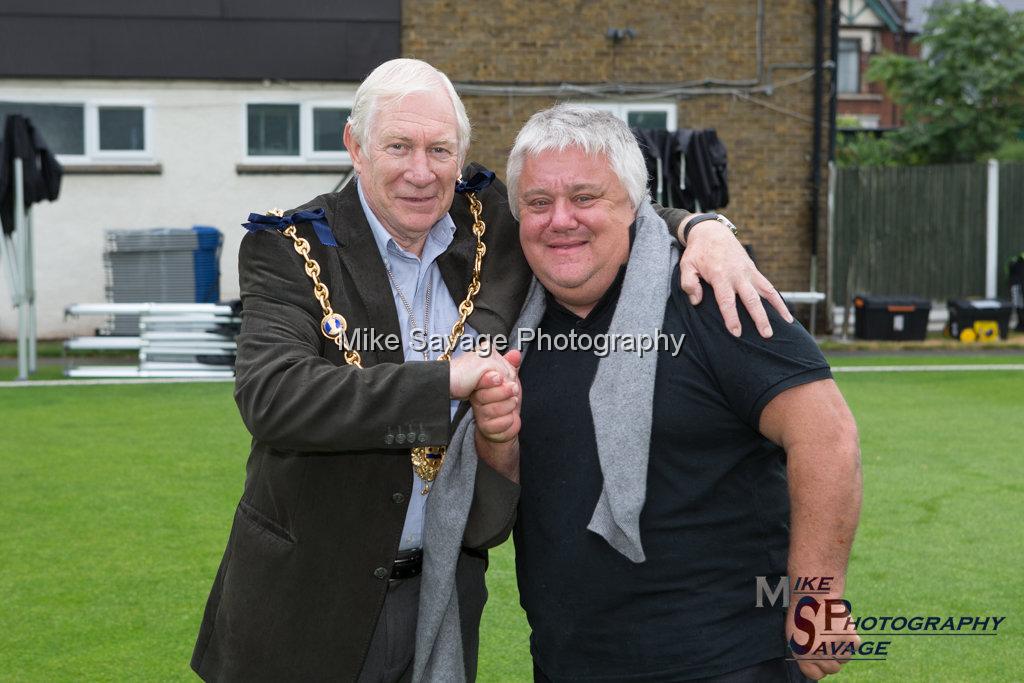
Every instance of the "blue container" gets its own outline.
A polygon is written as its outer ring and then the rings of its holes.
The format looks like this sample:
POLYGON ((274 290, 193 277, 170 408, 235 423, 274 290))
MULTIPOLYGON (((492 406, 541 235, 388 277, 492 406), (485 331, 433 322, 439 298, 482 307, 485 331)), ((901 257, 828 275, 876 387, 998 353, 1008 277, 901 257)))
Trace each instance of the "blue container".
POLYGON ((195 287, 195 303, 217 303, 220 299, 219 283, 220 279, 219 262, 220 253, 223 243, 223 236, 220 231, 213 227, 207 226, 194 226, 192 230, 196 233, 197 243, 193 256, 195 287))

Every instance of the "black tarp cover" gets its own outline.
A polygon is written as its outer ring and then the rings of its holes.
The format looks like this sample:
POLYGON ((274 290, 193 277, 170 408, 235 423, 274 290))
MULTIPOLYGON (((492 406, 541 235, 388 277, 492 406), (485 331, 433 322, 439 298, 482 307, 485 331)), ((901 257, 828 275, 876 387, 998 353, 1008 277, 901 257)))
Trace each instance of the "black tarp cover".
POLYGON ((7 117, 4 126, 3 141, 0 145, 0 218, 5 235, 14 232, 14 159, 19 158, 23 160, 25 209, 34 203, 44 200, 54 201, 59 195, 62 176, 62 168, 29 119, 13 113, 7 117))
POLYGON ((701 210, 706 211, 725 208, 729 201, 726 148, 719 138, 715 129, 669 131, 662 129, 645 129, 633 128, 633 132, 643 151, 647 165, 652 196, 667 206, 678 207, 693 212, 699 202, 701 210), (662 186, 667 190, 667 196, 658 197, 659 178, 657 173, 660 160, 662 186), (680 178, 682 171, 681 158, 685 158, 685 178, 680 178))

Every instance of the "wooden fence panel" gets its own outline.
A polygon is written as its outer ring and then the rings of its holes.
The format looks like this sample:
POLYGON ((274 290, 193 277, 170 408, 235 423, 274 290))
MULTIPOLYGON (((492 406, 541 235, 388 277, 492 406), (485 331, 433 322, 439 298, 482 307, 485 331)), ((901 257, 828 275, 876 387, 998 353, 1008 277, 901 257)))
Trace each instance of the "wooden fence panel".
POLYGON ((942 300, 955 297, 983 295, 985 282, 986 190, 986 167, 982 164, 905 167, 859 167, 837 169, 834 229, 832 281, 835 305, 843 305, 855 293, 882 295, 910 295, 942 300))

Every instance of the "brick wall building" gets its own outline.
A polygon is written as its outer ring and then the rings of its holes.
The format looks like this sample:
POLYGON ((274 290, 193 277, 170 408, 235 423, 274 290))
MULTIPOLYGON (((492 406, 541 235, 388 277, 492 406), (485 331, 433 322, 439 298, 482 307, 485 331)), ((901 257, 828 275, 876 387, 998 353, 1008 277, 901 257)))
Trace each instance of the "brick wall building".
MULTIPOLYGON (((40 337, 91 334, 96 320, 63 318, 66 305, 106 300, 103 252, 106 230, 211 225, 223 230, 221 298, 237 297, 236 255, 243 232, 238 224, 250 211, 295 205, 338 186, 352 166, 338 136, 360 78, 382 61, 402 55, 426 59, 450 75, 463 95, 476 129, 472 156, 503 174, 506 155, 518 129, 533 112, 562 100, 594 103, 644 127, 715 128, 728 149, 731 201, 725 212, 740 226, 743 241, 752 244, 760 267, 781 290, 807 290, 810 267, 813 72, 816 7, 832 3, 803 0, 650 0, 462 1, 436 0, 306 0, 298 5, 246 0, 198 0, 173 6, 115 0, 0 5, 0 24, 9 28, 0 44, 0 117, 20 112, 32 118, 67 169, 60 199, 33 207, 38 242, 59 245, 37 262, 40 337), (269 31, 281 49, 251 50, 251 37, 269 31), (40 31, 55 39, 39 42, 40 31)), ((14 336, 17 322, 4 278, 0 278, 0 338, 14 336)), ((825 173, 822 159, 819 291, 825 281, 825 173)))
POLYGON ((900 109, 887 94, 881 83, 867 81, 866 75, 872 58, 880 53, 891 53, 914 56, 919 56, 919 46, 912 42, 913 35, 906 30, 906 3, 886 0, 840 0, 840 21, 838 63, 838 112, 840 119, 840 127, 850 129, 890 129, 900 126, 902 122, 900 109))
POLYGON ((902 123, 902 110, 887 94, 882 84, 875 82, 868 82, 864 76, 873 57, 881 52, 901 54, 917 57, 920 52, 919 47, 911 41, 911 35, 900 33, 886 32, 879 34, 877 41, 880 48, 873 52, 862 52, 858 53, 859 79, 855 91, 839 92, 838 116, 845 118, 854 117, 859 124, 858 128, 884 130, 899 127, 902 123))
MULTIPOLYGON (((741 239, 753 246, 760 269, 782 290, 807 290, 810 270, 811 177, 815 4, 804 0, 727 1, 706 3, 695 0, 653 0, 639 4, 605 0, 545 3, 500 1, 487 4, 446 0, 404 0, 402 15, 402 55, 424 59, 449 74, 462 94, 475 129, 471 157, 503 173, 506 156, 517 131, 531 113, 559 101, 611 103, 631 108, 639 101, 670 107, 678 128, 715 128, 728 150, 731 203, 724 211, 741 229, 741 239), (561 84, 590 88, 621 84, 627 95, 591 97, 561 84), (633 29, 635 36, 615 40, 606 34, 611 29, 633 29)), ((821 200, 819 290, 824 291, 824 193, 821 200)))

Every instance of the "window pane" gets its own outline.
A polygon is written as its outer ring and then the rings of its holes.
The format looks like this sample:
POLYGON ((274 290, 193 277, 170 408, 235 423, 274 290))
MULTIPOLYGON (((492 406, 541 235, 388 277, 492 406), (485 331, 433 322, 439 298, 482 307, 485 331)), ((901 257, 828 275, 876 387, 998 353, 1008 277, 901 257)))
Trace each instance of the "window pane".
POLYGON ((628 111, 627 116, 627 122, 630 127, 649 129, 667 129, 668 115, 666 111, 628 111))
POLYGON ((859 93, 859 78, 860 44, 858 40, 841 40, 839 46, 837 72, 837 91, 845 93, 859 93))
POLYGON ((105 151, 143 150, 145 146, 144 131, 144 109, 140 107, 99 107, 99 149, 105 151))
POLYGON ((253 156, 297 156, 299 152, 299 105, 256 104, 248 106, 248 155, 253 156))
POLYGON ((313 108, 313 152, 341 152, 345 151, 342 135, 344 127, 351 110, 346 108, 313 108))
POLYGON ((84 129, 84 106, 80 104, 41 104, 14 102, 0 102, 0 138, 3 134, 3 125, 8 114, 21 114, 30 120, 51 151, 57 154, 80 155, 85 154, 84 129))

